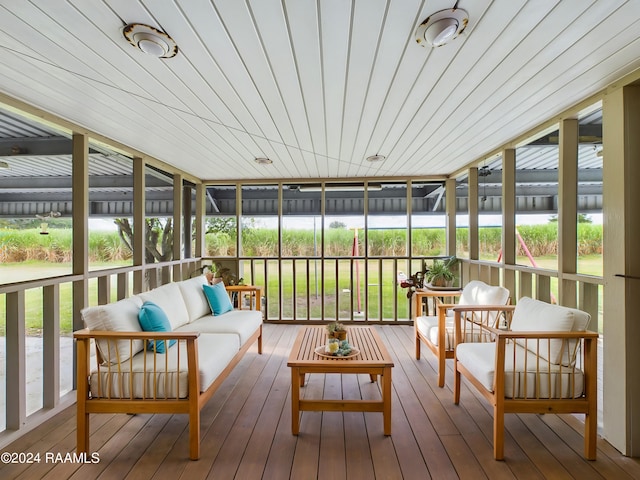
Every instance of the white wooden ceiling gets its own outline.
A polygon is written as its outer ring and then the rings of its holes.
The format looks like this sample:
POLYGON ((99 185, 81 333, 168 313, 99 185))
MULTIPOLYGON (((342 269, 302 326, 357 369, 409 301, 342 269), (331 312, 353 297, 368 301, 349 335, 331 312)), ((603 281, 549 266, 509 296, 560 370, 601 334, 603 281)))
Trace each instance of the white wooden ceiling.
POLYGON ((415 43, 414 30, 431 13, 454 6, 454 0, 148 0, 74 0, 22 1, 0 0, 0 92, 41 108, 205 179, 235 179, 404 176, 448 174, 471 162, 640 67, 640 0, 459 0, 458 7, 467 10, 470 20, 466 31, 451 44, 432 50, 415 43), (162 60, 145 54, 131 46, 121 34, 126 23, 145 23, 167 32, 180 46, 176 57, 162 60), (273 165, 259 166, 253 161, 257 156, 273 159, 273 165), (378 153, 387 157, 384 162, 368 163, 365 158, 378 153))

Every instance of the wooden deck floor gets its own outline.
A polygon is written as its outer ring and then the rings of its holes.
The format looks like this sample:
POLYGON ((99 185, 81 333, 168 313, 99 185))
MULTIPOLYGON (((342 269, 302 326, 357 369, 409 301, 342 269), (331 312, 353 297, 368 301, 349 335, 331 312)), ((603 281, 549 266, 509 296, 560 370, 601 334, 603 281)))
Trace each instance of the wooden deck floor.
MULTIPOLYGON (((298 326, 265 324, 264 355, 258 355, 254 345, 202 412, 202 455, 199 461, 188 461, 188 431, 186 415, 93 415, 92 421, 91 448, 99 454, 99 464, 63 463, 59 457, 45 462, 47 453, 62 456, 75 450, 75 408, 71 407, 7 447, 2 451, 40 453, 41 463, 0 465, 0 478, 5 479, 178 479, 196 480, 201 478, 250 480, 257 479, 443 479, 455 478, 526 479, 627 479, 640 478, 640 461, 622 456, 605 441, 599 440, 598 459, 592 462, 583 459, 582 425, 579 418, 569 415, 508 415, 506 421, 505 462, 492 459, 492 417, 488 405, 470 389, 463 389, 460 407, 452 404, 451 369, 447 373, 447 385, 442 390, 436 386, 435 361, 426 351, 419 362, 413 356, 412 326, 376 326, 394 359, 393 385, 392 436, 383 436, 382 414, 375 413, 303 412, 299 437, 291 434, 290 403, 290 372, 285 364, 298 326)), ((311 375, 304 390, 310 395, 323 394, 332 398, 379 397, 378 385, 370 383, 368 375, 311 375)))

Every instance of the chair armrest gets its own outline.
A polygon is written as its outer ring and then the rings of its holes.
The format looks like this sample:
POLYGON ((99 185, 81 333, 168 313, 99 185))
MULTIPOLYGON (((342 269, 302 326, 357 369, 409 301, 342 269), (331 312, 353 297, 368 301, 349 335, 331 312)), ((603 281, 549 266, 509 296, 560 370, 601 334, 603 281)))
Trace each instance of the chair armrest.
POLYGON ((495 340, 495 335, 505 330, 494 327, 499 324, 502 316, 504 319, 504 323, 507 328, 511 325, 511 318, 515 309, 515 305, 456 305, 451 308, 454 314, 455 336, 456 344, 465 342, 467 338, 482 338, 484 342, 488 339, 495 340), (470 326, 472 332, 467 332, 470 326), (464 318, 465 322, 461 322, 464 318))
POLYGON ((457 312, 490 311, 515 311, 515 305, 459 305, 457 304, 452 307, 453 312, 459 311, 457 312))
POLYGON ((498 337, 506 339, 583 339, 581 338, 594 340, 598 338, 599 336, 597 332, 589 331, 567 331, 563 332, 555 331, 513 331, 509 330, 493 329, 498 337))
POLYGON ((462 290, 435 290, 423 289, 419 289, 414 292, 420 294, 421 296, 434 297, 453 297, 462 295, 462 290))

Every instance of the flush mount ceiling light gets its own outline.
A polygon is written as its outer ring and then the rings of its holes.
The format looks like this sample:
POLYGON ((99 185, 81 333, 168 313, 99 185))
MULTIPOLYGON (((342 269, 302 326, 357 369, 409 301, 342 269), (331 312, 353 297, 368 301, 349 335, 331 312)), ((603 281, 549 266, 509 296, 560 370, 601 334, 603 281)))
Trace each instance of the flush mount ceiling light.
POLYGON ((367 161, 372 162, 377 162, 385 160, 386 157, 382 155, 376 154, 377 155, 373 155, 366 158, 367 161))
POLYGON ((133 23, 124 27, 123 32, 124 37, 135 47, 148 54, 160 58, 171 58, 177 54, 178 48, 174 40, 164 32, 148 25, 133 23))
POLYGON ((442 46, 454 39, 463 32, 467 25, 469 20, 467 12, 463 10, 454 8, 440 11, 433 14, 421 23, 416 30, 416 39, 417 43, 423 46, 427 45, 434 47, 442 46))
POLYGON ((255 162, 260 165, 269 165, 273 163, 272 159, 261 157, 253 159, 255 162))

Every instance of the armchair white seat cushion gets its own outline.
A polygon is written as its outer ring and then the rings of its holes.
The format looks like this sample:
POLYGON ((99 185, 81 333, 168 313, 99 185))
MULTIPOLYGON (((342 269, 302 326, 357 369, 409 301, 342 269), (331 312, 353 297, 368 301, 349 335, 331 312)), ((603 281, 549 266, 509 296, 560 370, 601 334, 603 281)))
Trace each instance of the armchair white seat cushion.
MULTIPOLYGON (((506 398, 540 398, 544 399, 557 398, 578 398, 582 396, 584 391, 584 375, 581 370, 567 367, 557 364, 550 364, 530 351, 514 343, 506 345, 504 370, 505 374, 504 383, 504 393, 506 398)), ((488 391, 494 392, 496 346, 492 343, 464 343, 459 345, 456 354, 458 361, 465 365, 470 374, 474 376, 488 391)))

